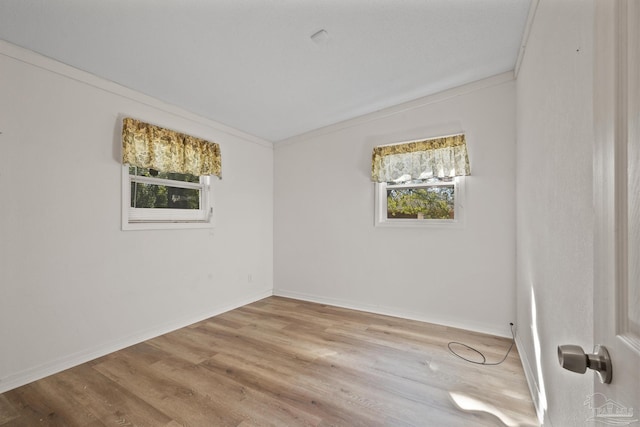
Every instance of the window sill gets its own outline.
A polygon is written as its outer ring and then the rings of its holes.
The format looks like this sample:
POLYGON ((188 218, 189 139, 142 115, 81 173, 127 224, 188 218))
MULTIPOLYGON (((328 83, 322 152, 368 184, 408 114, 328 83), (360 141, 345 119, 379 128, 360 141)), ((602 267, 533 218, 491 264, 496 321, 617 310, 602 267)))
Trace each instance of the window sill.
POLYGON ((375 227, 392 228, 423 228, 446 229, 459 229, 464 227, 463 222, 458 220, 431 220, 409 219, 382 219, 375 222, 375 227))
POLYGON ((149 230, 158 230, 181 229, 211 229, 215 227, 212 222, 123 222, 122 227, 122 231, 149 230))

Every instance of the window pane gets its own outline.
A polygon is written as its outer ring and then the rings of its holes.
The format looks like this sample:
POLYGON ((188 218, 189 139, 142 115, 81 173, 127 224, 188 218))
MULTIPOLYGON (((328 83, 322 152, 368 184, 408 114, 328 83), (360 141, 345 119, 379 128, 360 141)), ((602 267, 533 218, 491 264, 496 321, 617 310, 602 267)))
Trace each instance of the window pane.
POLYGON ((160 185, 131 182, 131 207, 138 208, 161 208, 184 209, 200 209, 200 191, 197 189, 189 189, 160 185))
POLYGON ((189 174, 162 172, 151 169, 129 166, 129 173, 130 175, 151 177, 167 179, 186 182, 193 182, 198 183, 201 179, 197 176, 189 174))
POLYGON ((387 188, 387 218, 410 219, 454 219, 454 185, 445 185, 443 186, 387 188))

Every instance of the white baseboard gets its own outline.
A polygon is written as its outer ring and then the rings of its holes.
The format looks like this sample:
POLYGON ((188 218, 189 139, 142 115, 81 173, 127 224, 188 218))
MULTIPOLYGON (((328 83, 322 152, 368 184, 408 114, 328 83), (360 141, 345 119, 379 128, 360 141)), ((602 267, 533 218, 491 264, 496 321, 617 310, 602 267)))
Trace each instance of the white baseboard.
POLYGON ((73 367, 108 354, 181 328, 273 295, 272 290, 268 290, 257 292, 242 298, 224 303, 196 315, 192 315, 146 330, 137 332, 121 339, 100 345, 96 347, 65 356, 38 366, 21 371, 0 379, 0 393, 2 393, 73 367))
POLYGON ((274 289, 273 295, 334 306, 362 311, 406 319, 413 320, 461 329, 502 337, 511 338, 506 324, 504 330, 492 325, 484 325, 475 323, 470 324, 453 320, 429 316, 422 313, 412 312, 398 308, 367 304, 351 301, 316 295, 281 289, 274 289))
MULTIPOLYGON (((516 335, 515 343, 518 351, 530 393, 538 418, 542 411, 540 404, 539 397, 540 395, 539 388, 534 371, 528 357, 526 352, 524 351, 524 347, 518 335, 516 335)), ((544 426, 552 427, 549 419, 548 421, 546 411, 543 415, 544 419, 542 422, 544 426)))

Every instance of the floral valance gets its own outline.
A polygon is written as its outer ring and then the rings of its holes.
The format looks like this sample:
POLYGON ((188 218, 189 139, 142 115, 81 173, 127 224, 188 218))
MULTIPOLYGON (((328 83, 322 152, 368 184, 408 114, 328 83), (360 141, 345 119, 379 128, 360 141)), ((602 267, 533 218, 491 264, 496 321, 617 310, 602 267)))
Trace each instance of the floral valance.
POLYGON ((221 178, 221 158, 219 145, 208 141, 126 117, 123 121, 122 136, 122 153, 123 163, 134 166, 153 169, 164 172, 192 174, 197 176, 208 175, 215 175, 221 178))
POLYGON ((447 177, 471 175, 464 133, 456 135, 392 145, 379 146, 374 148, 372 158, 372 180, 376 182, 399 182, 436 177, 442 178, 447 177))

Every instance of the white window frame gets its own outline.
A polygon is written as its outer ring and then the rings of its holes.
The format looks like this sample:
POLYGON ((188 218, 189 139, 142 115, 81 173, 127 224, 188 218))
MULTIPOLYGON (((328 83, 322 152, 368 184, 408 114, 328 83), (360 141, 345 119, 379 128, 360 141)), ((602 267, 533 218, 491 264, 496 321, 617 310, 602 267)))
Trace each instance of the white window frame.
POLYGON ((452 178, 452 181, 446 181, 429 183, 409 184, 401 184, 375 183, 375 227, 408 227, 419 228, 423 227, 432 228, 462 228, 464 225, 464 187, 465 177, 460 176, 452 178), (423 219, 401 218, 387 218, 387 188, 407 188, 424 187, 449 186, 453 184, 454 188, 454 219, 423 219))
POLYGON ((123 164, 122 169, 122 230, 176 229, 191 229, 212 228, 214 224, 214 212, 212 204, 213 194, 210 176, 201 176, 199 183, 172 180, 150 177, 130 175, 128 164, 123 164), (179 188, 200 189, 200 209, 173 209, 151 208, 131 208, 131 182, 158 185, 162 185, 179 188))

